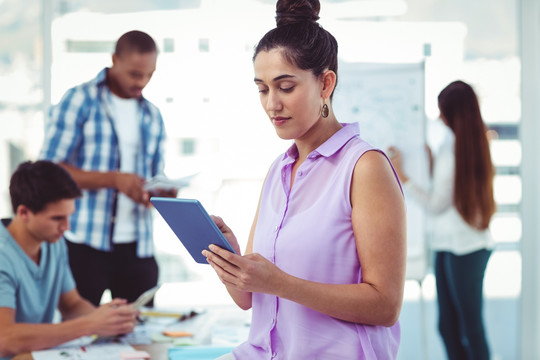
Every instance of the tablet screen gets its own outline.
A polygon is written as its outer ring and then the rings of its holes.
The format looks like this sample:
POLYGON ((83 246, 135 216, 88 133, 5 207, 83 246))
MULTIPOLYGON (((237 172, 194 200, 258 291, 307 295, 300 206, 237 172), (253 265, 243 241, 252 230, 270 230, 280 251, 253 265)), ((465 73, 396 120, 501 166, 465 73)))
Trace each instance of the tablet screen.
POLYGON ((233 249, 212 219, 198 200, 192 199, 171 198, 159 197, 152 197, 150 201, 194 259, 197 263, 207 264, 206 258, 201 253, 204 249, 208 250, 209 244, 214 244, 235 253, 233 249))

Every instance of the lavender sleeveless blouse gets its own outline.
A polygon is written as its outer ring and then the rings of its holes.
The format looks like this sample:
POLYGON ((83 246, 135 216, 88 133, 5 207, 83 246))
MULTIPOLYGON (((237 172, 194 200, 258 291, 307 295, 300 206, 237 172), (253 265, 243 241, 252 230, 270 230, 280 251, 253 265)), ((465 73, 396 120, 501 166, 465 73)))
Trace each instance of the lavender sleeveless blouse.
MULTIPOLYGON (((292 189, 290 187, 292 165, 298 155, 295 145, 273 162, 263 188, 261 202, 253 244, 253 251, 262 255, 284 271, 297 277, 317 282, 335 284, 354 284, 362 282, 362 270, 357 254, 351 219, 350 189, 353 171, 357 160, 367 151, 376 149, 359 138, 358 124, 344 124, 343 128, 310 154, 307 159, 298 169, 292 189)), ((338 320, 294 302, 271 295, 259 293, 252 293, 252 321, 248 341, 234 349, 233 353, 238 360, 263 359, 326 359, 396 359, 400 338, 399 322, 391 327, 365 325, 338 320)))

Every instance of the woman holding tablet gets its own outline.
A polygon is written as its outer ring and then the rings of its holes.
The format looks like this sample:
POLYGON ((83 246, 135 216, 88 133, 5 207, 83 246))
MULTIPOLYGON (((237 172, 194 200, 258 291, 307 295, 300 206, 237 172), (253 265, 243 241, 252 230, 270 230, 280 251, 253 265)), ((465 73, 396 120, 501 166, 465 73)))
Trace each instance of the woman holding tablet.
POLYGON ((286 1, 278 0, 277 5, 277 27, 266 34, 257 45, 254 56, 255 83, 260 94, 261 103, 280 139, 294 139, 294 144, 272 164, 265 180, 246 250, 242 256, 235 236, 219 216, 213 219, 234 248, 237 254, 213 246, 202 252, 241 309, 252 309, 252 321, 248 341, 238 346, 225 359, 396 359, 400 338, 399 317, 403 296, 406 256, 405 205, 398 178, 385 154, 360 139, 357 124, 341 124, 332 111, 332 95, 337 82, 337 42, 331 34, 318 25, 319 1, 298 0, 286 1))

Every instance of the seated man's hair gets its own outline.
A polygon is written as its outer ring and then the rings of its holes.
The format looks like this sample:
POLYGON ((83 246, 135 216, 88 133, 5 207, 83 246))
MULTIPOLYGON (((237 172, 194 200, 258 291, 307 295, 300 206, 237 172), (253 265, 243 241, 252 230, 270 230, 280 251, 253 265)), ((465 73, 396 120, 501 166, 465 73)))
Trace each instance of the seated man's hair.
POLYGON ((116 55, 119 56, 127 52, 147 53, 157 51, 156 45, 153 39, 147 34, 143 32, 137 30, 133 30, 126 33, 121 36, 116 43, 115 52, 116 55))
POLYGON ((21 163, 12 175, 9 188, 13 211, 16 212, 19 205, 24 205, 29 208, 32 212, 36 213, 42 210, 50 203, 66 199, 73 199, 81 196, 81 191, 68 172, 60 166, 50 161, 41 160, 34 162, 29 161, 21 163))

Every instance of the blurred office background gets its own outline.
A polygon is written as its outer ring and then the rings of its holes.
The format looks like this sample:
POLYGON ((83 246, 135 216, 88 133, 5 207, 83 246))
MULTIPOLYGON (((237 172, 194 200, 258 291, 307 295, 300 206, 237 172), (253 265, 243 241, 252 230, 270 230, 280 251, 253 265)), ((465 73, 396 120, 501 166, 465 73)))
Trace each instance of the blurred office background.
MULTIPOLYGON (((161 109, 168 133, 166 171, 168 177, 175 178, 196 174, 189 186, 181 189, 179 196, 199 199, 211 213, 221 215, 235 231, 242 245, 246 242, 264 176, 271 161, 289 146, 289 142, 278 139, 260 106, 253 76, 251 59, 254 45, 263 34, 274 26, 275 0, 135 0, 125 1, 89 0, 0 0, 0 216, 11 216, 8 188, 9 176, 20 161, 35 160, 42 144, 44 120, 50 105, 57 103, 68 88, 92 78, 105 66, 110 66, 114 42, 124 32, 134 29, 146 31, 156 40, 160 53, 156 72, 143 94, 161 109)), ((321 0, 321 24, 338 39, 341 61, 381 63, 422 63, 425 71, 424 93, 426 141, 436 147, 439 123, 436 96, 452 80, 461 79, 472 84, 479 95, 484 120, 492 131, 491 153, 496 167, 495 194, 498 210, 490 226, 497 245, 488 265, 485 281, 485 322, 494 359, 540 359, 539 273, 536 261, 540 236, 537 219, 540 192, 534 159, 540 152, 536 139, 540 134, 539 106, 533 100, 540 98, 538 83, 540 75, 540 6, 538 0, 453 0, 321 0)), ((176 303, 229 304, 229 300, 209 267, 194 263, 160 218, 156 215, 155 238, 162 283, 170 284, 160 298, 163 305, 172 306, 176 303)), ((402 317, 402 343, 399 359, 444 359, 444 352, 436 328, 435 287, 427 253, 425 275, 407 281, 402 317)))

